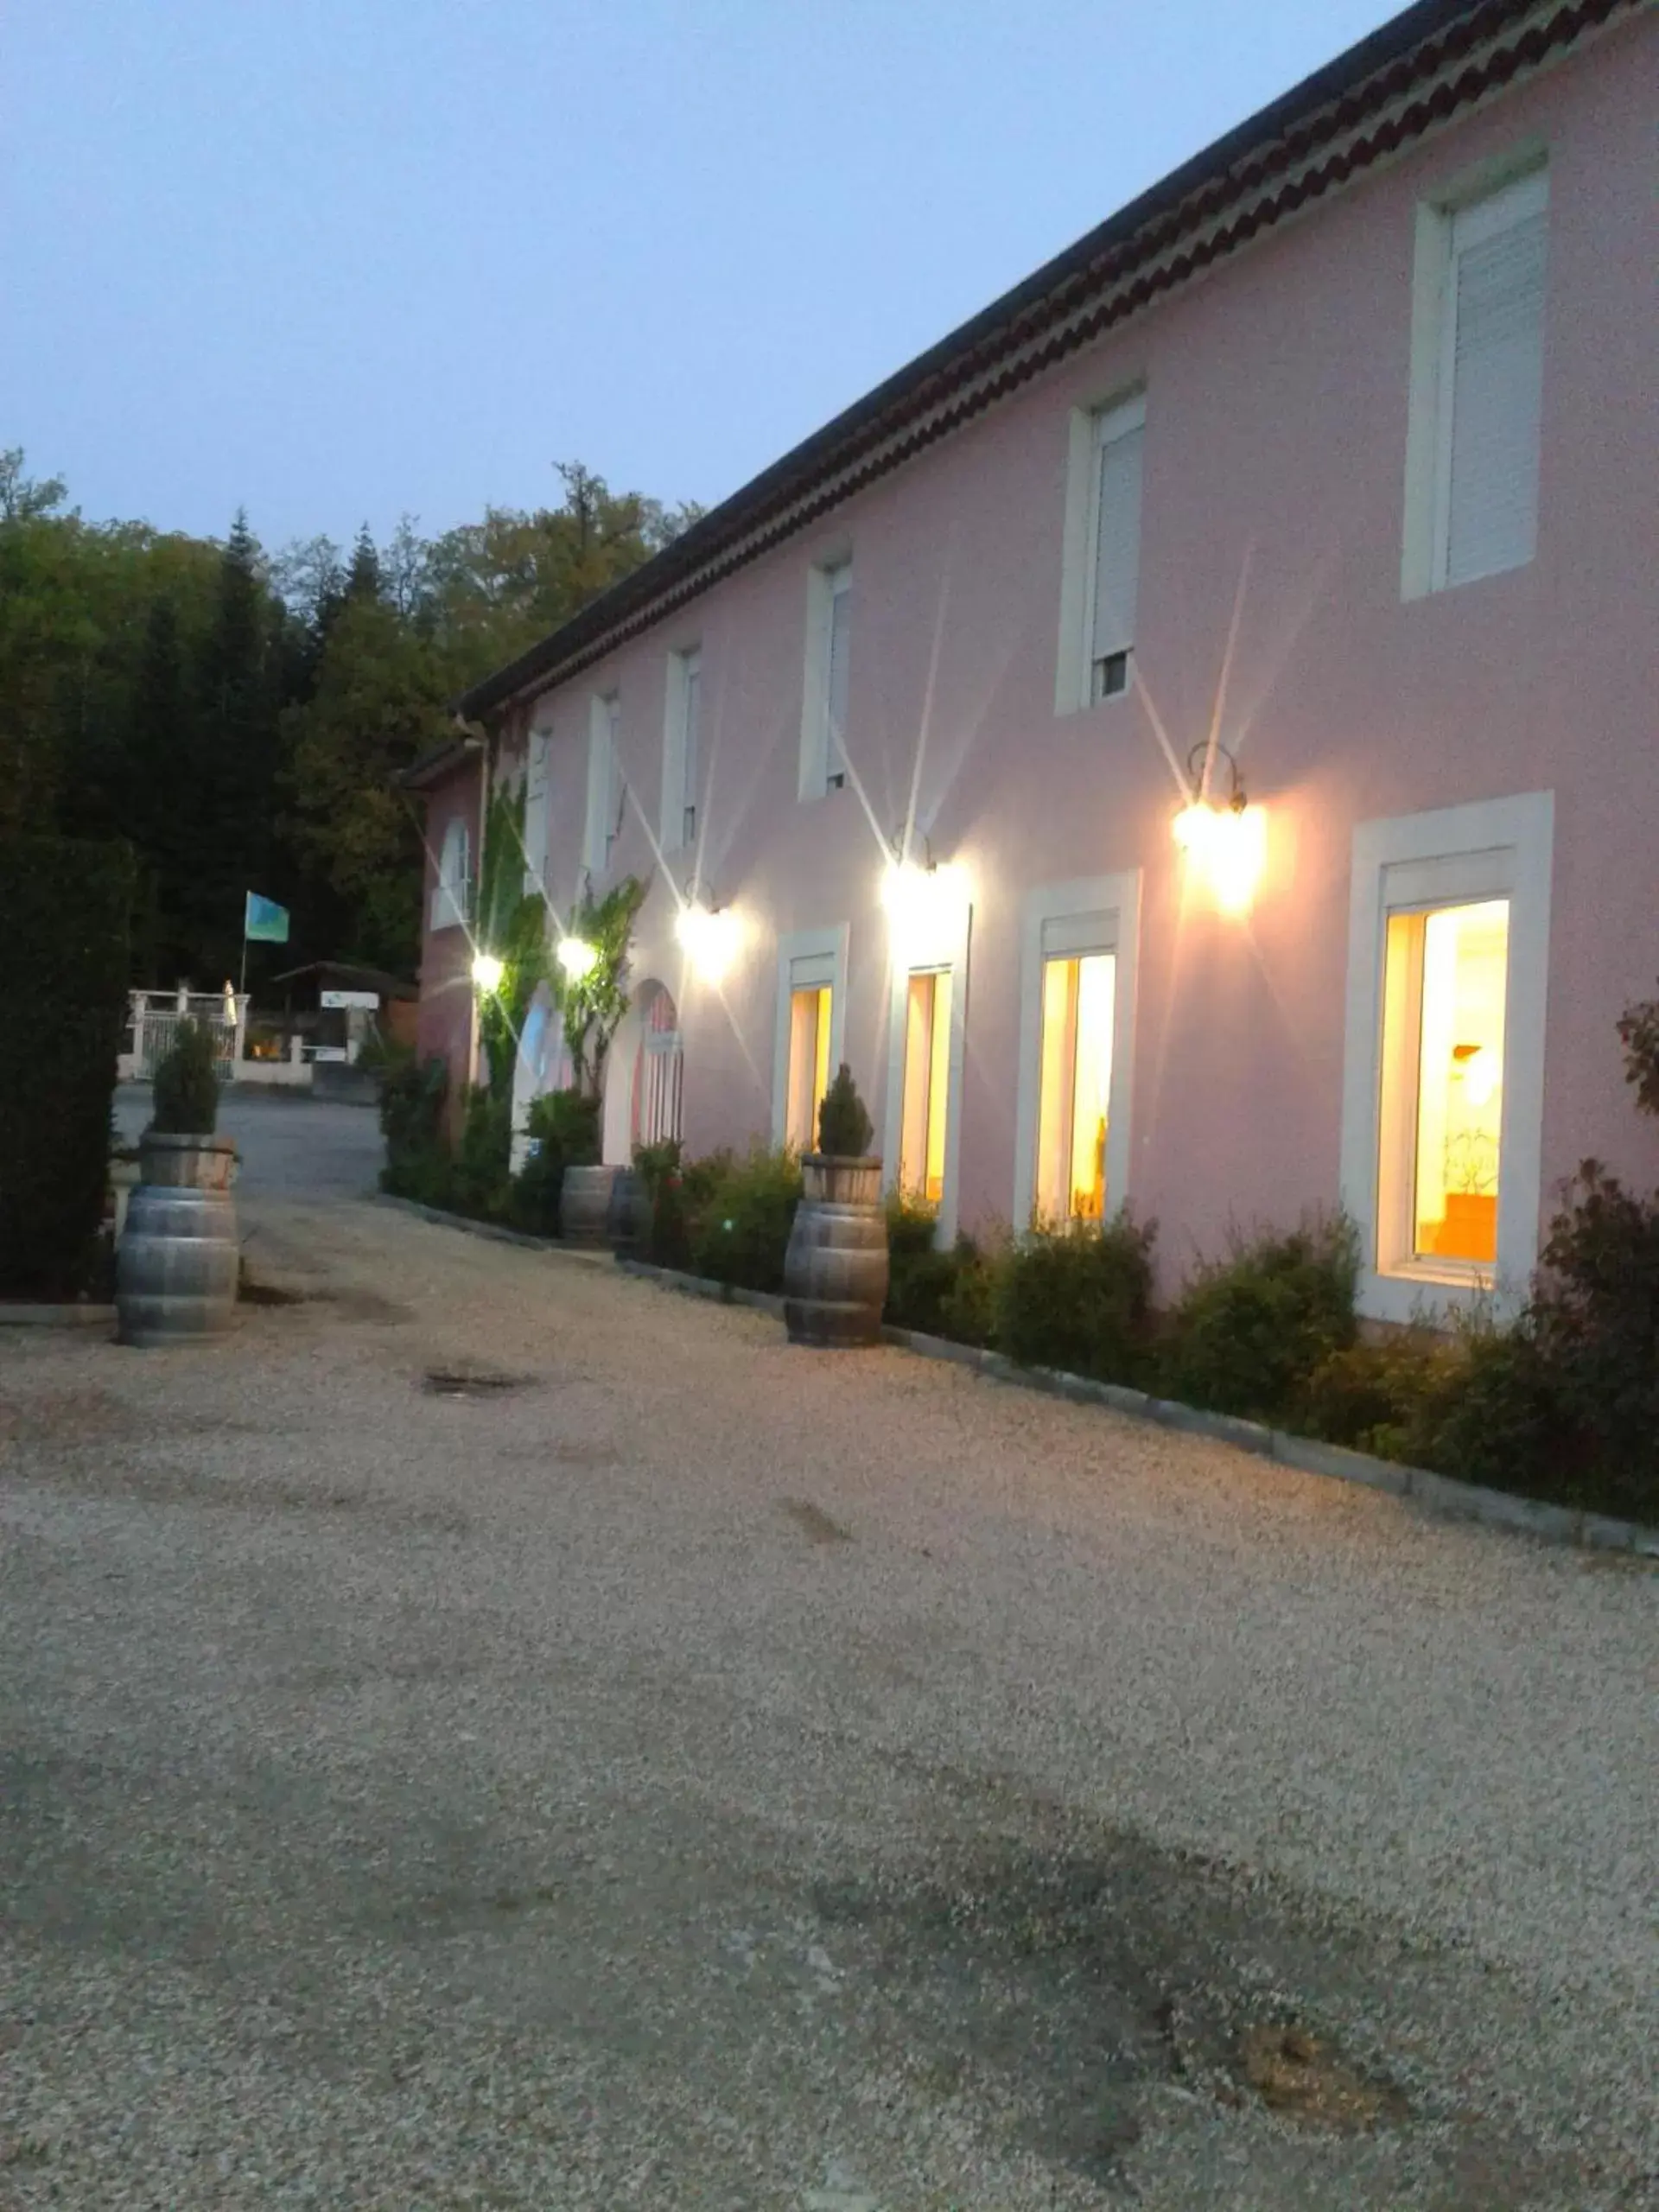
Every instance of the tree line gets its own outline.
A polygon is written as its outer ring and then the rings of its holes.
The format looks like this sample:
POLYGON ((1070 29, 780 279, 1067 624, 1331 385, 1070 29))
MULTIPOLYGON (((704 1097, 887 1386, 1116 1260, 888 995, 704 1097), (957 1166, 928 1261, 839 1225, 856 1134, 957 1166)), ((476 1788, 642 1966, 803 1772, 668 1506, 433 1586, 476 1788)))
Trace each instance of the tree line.
POLYGON ((364 528, 349 550, 321 536, 267 553, 239 512, 223 542, 162 531, 143 522, 89 523, 70 505, 61 480, 29 478, 22 448, 0 452, 0 836, 26 830, 129 840, 139 862, 133 981, 212 988, 238 971, 245 891, 258 890, 291 910, 290 944, 263 948, 265 973, 319 957, 355 960, 412 976, 419 944, 420 820, 397 776, 454 729, 450 702, 469 684, 524 651, 671 541, 697 512, 611 489, 581 464, 560 465, 558 503, 532 511, 487 508, 482 519, 427 538, 407 517, 382 544, 364 528))

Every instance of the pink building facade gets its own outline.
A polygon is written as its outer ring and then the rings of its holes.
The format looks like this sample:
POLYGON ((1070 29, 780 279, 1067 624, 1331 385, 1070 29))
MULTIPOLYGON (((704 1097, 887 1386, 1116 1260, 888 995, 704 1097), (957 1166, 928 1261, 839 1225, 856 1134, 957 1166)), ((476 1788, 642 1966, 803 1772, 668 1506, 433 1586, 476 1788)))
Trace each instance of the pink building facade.
MULTIPOLYGON (((561 931, 582 897, 632 873, 649 883, 632 961, 635 1004, 611 1058, 606 1157, 669 1133, 696 1151, 757 1136, 804 1141, 824 1069, 851 1063, 892 1176, 936 1206, 944 1235, 987 1221, 1155 1216, 1166 1282, 1231 1230, 1344 1205, 1361 1228, 1363 1309, 1386 1319, 1522 1287, 1560 1182, 1589 1153, 1650 1181, 1655 1147, 1630 1109, 1613 1022, 1659 974, 1659 18, 1620 3, 1448 5, 1431 0, 1293 92, 841 417, 557 634, 460 702, 469 737, 423 772, 430 828, 421 1039, 464 1070, 471 1040, 467 905, 486 783, 526 786, 526 858, 561 931)), ((537 1025, 520 1096, 558 1077, 557 1041, 537 1025)))

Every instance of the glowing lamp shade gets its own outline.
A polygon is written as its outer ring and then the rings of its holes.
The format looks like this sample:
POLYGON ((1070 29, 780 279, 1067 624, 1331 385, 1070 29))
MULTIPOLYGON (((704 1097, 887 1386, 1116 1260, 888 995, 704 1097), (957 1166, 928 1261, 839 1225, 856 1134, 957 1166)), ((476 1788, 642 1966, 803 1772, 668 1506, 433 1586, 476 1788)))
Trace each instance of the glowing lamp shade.
POLYGON ((494 994, 499 988, 504 976, 504 963, 497 956, 480 950, 474 957, 471 968, 472 981, 480 991, 487 995, 494 994))
POLYGON ((1173 819, 1173 834, 1195 878, 1203 880, 1220 912, 1240 916, 1250 910, 1267 858, 1265 810, 1255 804, 1222 810, 1201 799, 1185 806, 1173 819))
POLYGON ((911 861, 888 862, 882 881, 881 902, 888 917, 895 958, 906 963, 926 960, 950 940, 952 925, 960 913, 967 889, 957 866, 946 863, 925 868, 911 861))
POLYGON ((711 908, 695 901, 683 907, 676 921, 677 938, 700 979, 717 985, 726 976, 736 950, 740 931, 736 915, 728 908, 711 908))
POLYGON ((574 936, 568 935, 560 941, 556 955, 562 969, 572 982, 580 982, 592 972, 599 957, 597 949, 588 942, 574 936))

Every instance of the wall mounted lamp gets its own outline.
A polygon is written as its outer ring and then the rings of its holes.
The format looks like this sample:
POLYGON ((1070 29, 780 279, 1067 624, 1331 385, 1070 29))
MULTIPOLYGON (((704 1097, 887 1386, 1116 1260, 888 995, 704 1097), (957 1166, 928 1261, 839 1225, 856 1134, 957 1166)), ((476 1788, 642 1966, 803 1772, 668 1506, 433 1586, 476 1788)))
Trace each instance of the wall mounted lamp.
POLYGON ((1192 796, 1175 816, 1172 830, 1192 872, 1205 882, 1219 910, 1233 916, 1246 913, 1253 902, 1266 857, 1266 820, 1263 808, 1249 804, 1236 760, 1227 747, 1200 741, 1189 753, 1187 767, 1192 796), (1224 761, 1230 779, 1226 797, 1218 804, 1210 793, 1216 761, 1224 761))
POLYGON ((715 986, 724 979, 737 950, 741 934, 738 917, 730 908, 708 902, 694 889, 675 919, 676 938, 700 979, 715 986))
POLYGON ((592 972, 599 958, 597 948, 588 942, 575 935, 566 935, 559 941, 556 955, 560 966, 571 982, 579 982, 592 972))
POLYGON ((471 964, 471 977, 475 987, 484 995, 492 995, 499 989, 505 973, 504 964, 499 957, 480 950, 474 956, 471 964))

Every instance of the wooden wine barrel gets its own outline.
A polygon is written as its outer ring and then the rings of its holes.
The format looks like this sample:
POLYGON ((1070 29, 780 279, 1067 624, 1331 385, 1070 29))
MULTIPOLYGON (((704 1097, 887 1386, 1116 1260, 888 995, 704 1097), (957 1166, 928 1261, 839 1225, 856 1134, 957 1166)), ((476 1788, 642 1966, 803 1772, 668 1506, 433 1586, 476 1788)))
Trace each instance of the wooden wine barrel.
POLYGON ((637 1170, 631 1167, 619 1167, 614 1173, 607 1209, 606 1241, 615 1253, 623 1257, 639 1256, 649 1241, 651 1207, 645 1185, 637 1170))
POLYGON ((117 1255, 117 1301, 119 1341, 142 1348, 186 1343, 223 1334, 232 1325, 239 1265, 239 1243, 230 1184, 236 1154, 229 1138, 146 1133, 140 1140, 140 1179, 129 1200, 117 1255))
POLYGON ((811 1154, 803 1156, 804 1195, 794 1217, 785 1263, 785 1313, 790 1340, 823 1348, 846 1348, 878 1343, 888 1282, 889 1260, 880 1159, 852 1159, 811 1154))
POLYGON ((559 1195, 561 1233, 567 1242, 583 1246, 604 1247, 608 1240, 607 1228, 613 1185, 619 1171, 614 1166, 566 1166, 559 1195))

